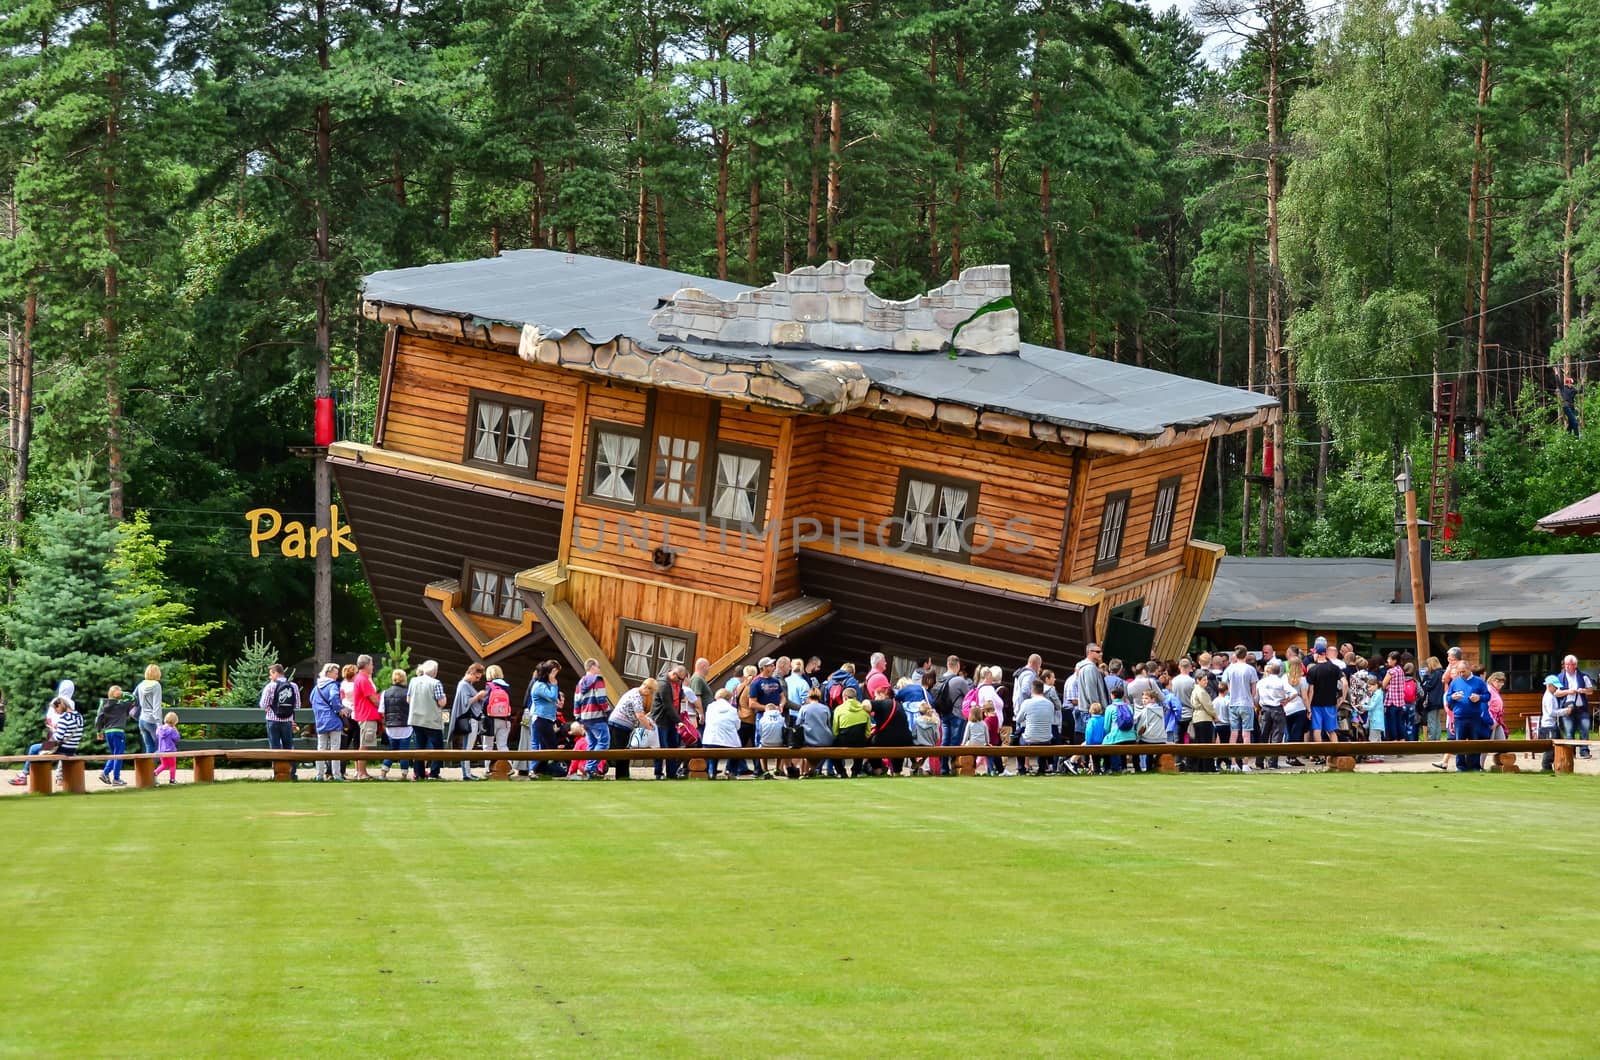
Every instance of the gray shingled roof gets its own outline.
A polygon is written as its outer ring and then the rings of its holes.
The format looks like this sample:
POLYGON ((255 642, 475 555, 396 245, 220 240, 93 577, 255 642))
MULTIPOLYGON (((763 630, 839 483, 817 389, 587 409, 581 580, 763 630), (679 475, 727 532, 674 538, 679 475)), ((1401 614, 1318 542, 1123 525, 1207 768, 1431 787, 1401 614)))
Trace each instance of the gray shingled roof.
POLYGON ((660 340, 649 326, 650 315, 681 287, 697 287, 724 299, 750 289, 743 285, 622 262, 546 250, 518 250, 490 258, 374 273, 364 280, 367 301, 519 326, 530 323, 556 337, 575 330, 596 342, 624 336, 653 351, 675 346, 702 357, 721 360, 771 360, 800 364, 819 359, 858 362, 878 387, 889 392, 958 403, 1079 429, 1153 438, 1166 430, 1249 416, 1274 403, 1269 397, 1207 382, 1028 344, 1015 356, 966 355, 953 359, 941 353, 849 352, 718 345, 660 340))
MULTIPOLYGON (((1411 604, 1393 604, 1394 562, 1386 559, 1271 558, 1224 557, 1199 624, 1203 626, 1288 626, 1320 632, 1411 628, 1414 618, 1411 604)), ((1600 553, 1439 562, 1432 565, 1432 598, 1427 609, 1430 629, 1440 631, 1476 631, 1499 626, 1540 625, 1600 628, 1600 553)))

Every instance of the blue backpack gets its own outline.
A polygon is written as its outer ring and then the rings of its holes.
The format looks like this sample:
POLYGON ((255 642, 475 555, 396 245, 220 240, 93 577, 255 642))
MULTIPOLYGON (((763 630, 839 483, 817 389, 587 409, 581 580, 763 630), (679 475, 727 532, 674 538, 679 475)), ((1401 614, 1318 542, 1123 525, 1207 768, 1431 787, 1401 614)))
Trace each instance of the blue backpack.
POLYGON ((1133 730, 1135 724, 1133 712, 1126 702, 1121 702, 1116 705, 1114 719, 1116 728, 1120 731, 1127 732, 1133 730))

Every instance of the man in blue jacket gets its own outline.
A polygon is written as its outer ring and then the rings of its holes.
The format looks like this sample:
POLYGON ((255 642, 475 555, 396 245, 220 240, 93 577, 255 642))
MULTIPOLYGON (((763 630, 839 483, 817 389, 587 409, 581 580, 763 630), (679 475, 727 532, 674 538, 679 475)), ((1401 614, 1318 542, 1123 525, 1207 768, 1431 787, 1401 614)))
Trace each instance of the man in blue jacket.
MULTIPOLYGON (((1473 672, 1464 661, 1458 665, 1447 691, 1446 701, 1453 714, 1455 723, 1455 736, 1457 740, 1487 739, 1492 732, 1492 722, 1488 711, 1490 695, 1488 687, 1479 672, 1473 672)), ((1481 771, 1481 756, 1477 754, 1458 754, 1456 758, 1458 772, 1481 771)))

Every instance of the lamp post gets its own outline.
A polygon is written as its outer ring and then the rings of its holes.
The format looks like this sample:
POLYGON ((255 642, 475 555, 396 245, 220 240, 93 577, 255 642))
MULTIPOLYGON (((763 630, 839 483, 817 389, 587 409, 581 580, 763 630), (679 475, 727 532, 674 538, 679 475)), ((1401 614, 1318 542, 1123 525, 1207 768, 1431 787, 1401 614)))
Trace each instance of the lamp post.
POLYGON ((1419 668, 1428 656, 1429 635, 1428 631, 1415 486, 1413 480, 1411 456, 1407 453, 1404 457, 1402 471, 1395 479, 1397 493, 1404 498, 1405 517, 1410 573, 1411 593, 1415 616, 1416 658, 1419 668))

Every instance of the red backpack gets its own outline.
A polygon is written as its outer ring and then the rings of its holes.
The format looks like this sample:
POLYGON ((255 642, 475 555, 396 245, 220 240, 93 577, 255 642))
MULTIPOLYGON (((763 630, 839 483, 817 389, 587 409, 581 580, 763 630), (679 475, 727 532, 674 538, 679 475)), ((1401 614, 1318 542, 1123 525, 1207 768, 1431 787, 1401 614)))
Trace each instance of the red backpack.
POLYGON ((505 688, 496 682, 491 682, 489 686, 486 712, 489 717, 500 718, 510 717, 512 711, 509 696, 505 688))

